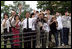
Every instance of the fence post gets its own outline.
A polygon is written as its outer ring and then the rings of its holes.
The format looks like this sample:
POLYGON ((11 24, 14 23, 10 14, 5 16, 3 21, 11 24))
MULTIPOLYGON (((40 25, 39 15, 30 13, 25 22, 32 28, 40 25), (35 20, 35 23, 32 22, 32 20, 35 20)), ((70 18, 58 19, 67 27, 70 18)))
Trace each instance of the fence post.
POLYGON ((49 38, 49 32, 46 32, 46 40, 47 38, 46 43, 46 48, 48 48, 49 38))
POLYGON ((31 36, 31 48, 33 48, 33 40, 31 36))
POLYGON ((39 25, 36 26, 37 30, 37 44, 36 48, 40 48, 40 29, 39 25))

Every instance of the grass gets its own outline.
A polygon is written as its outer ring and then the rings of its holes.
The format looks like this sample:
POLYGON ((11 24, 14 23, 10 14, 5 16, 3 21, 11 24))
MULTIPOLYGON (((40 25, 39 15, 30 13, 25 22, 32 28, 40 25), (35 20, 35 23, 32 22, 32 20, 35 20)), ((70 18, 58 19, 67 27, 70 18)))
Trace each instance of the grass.
MULTIPOLYGON (((11 45, 7 45, 7 48, 11 48, 11 45)), ((22 48, 24 48, 24 43, 22 43, 22 48)), ((10 44, 10 41, 7 41, 7 44, 10 44)), ((4 45, 4 42, 1 42, 1 45, 4 45)), ((1 46, 1 48, 4 48, 4 46, 1 46)))
MULTIPOLYGON (((11 48, 11 45, 7 45, 7 49, 8 48, 11 48)), ((1 42, 1 45, 4 45, 4 42, 1 42)), ((7 44, 11 43, 8 41, 7 41, 7 44)), ((4 46, 1 46, 1 48, 4 48, 4 46)))

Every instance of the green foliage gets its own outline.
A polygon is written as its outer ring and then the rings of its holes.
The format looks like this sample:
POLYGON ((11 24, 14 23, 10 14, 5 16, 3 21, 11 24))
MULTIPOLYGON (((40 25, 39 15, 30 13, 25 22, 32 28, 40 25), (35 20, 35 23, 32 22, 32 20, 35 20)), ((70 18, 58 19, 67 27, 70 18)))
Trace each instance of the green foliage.
POLYGON ((25 16, 26 10, 25 10, 21 13, 21 17, 20 15, 21 19, 24 18, 25 18, 25 16))
POLYGON ((70 13, 71 11, 71 1, 38 1, 37 8, 40 9, 44 10, 48 8, 51 10, 51 13, 55 13, 57 11, 61 12, 63 15, 64 13, 67 9, 70 13))
MULTIPOLYGON (((2 6, 1 10, 1 14, 6 12, 7 13, 8 13, 10 17, 11 13, 10 12, 13 8, 16 12, 17 14, 19 12, 18 5, 21 4, 22 5, 22 9, 21 16, 20 15, 21 19, 24 18, 25 18, 25 14, 28 9, 29 9, 30 13, 32 11, 31 7, 30 9, 28 4, 27 6, 25 3, 25 1, 13 1, 14 7, 13 5, 9 5, 8 7, 8 5, 4 5, 5 1, 1 1, 1 8, 2 6)), ((2 15, 1 17, 3 17, 2 15)))
POLYGON ((4 6, 4 1, 1 1, 1 6, 4 6))

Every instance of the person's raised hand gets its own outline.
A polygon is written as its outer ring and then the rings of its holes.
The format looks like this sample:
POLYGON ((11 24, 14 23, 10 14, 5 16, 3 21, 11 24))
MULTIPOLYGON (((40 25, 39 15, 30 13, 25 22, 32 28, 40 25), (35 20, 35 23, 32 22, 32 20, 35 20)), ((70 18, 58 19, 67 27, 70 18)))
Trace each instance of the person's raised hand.
POLYGON ((33 10, 34 14, 36 14, 36 10, 33 10))
POLYGON ((19 5, 19 9, 22 9, 22 5, 19 5))

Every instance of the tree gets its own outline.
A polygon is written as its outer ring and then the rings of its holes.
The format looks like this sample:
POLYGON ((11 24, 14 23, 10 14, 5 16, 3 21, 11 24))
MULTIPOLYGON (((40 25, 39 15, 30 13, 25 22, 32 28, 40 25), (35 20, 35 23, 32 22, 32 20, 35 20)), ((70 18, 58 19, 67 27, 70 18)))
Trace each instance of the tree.
POLYGON ((9 6, 8 6, 4 4, 5 2, 6 1, 1 1, 1 19, 3 19, 3 13, 5 13, 5 12, 9 14, 9 6))
POLYGON ((3 17, 3 13, 6 13, 4 12, 8 13, 9 17, 11 15, 11 11, 13 8, 16 12, 17 14, 19 11, 18 5, 19 6, 21 3, 22 7, 22 12, 21 10, 22 13, 20 17, 23 18, 24 18, 26 11, 30 11, 31 13, 32 9, 28 6, 30 5, 26 5, 25 2, 26 1, 13 1, 13 4, 15 5, 9 5, 9 6, 4 4, 5 2, 6 1, 1 1, 1 20, 3 17))
POLYGON ((52 14, 53 12, 53 14, 57 11, 61 12, 63 15, 64 13, 67 9, 70 13, 71 11, 71 1, 38 1, 37 7, 39 10, 39 8, 43 10, 47 9, 48 7, 51 11, 52 14))
POLYGON ((28 6, 30 5, 26 5, 25 2, 26 1, 13 1, 13 2, 15 6, 14 7, 16 8, 14 8, 17 12, 18 14, 19 10, 18 7, 21 3, 22 7, 21 18, 25 18, 25 15, 26 11, 32 12, 31 11, 33 10, 28 6))
POLYGON ((4 2, 6 1, 1 1, 1 6, 4 6, 4 2))

